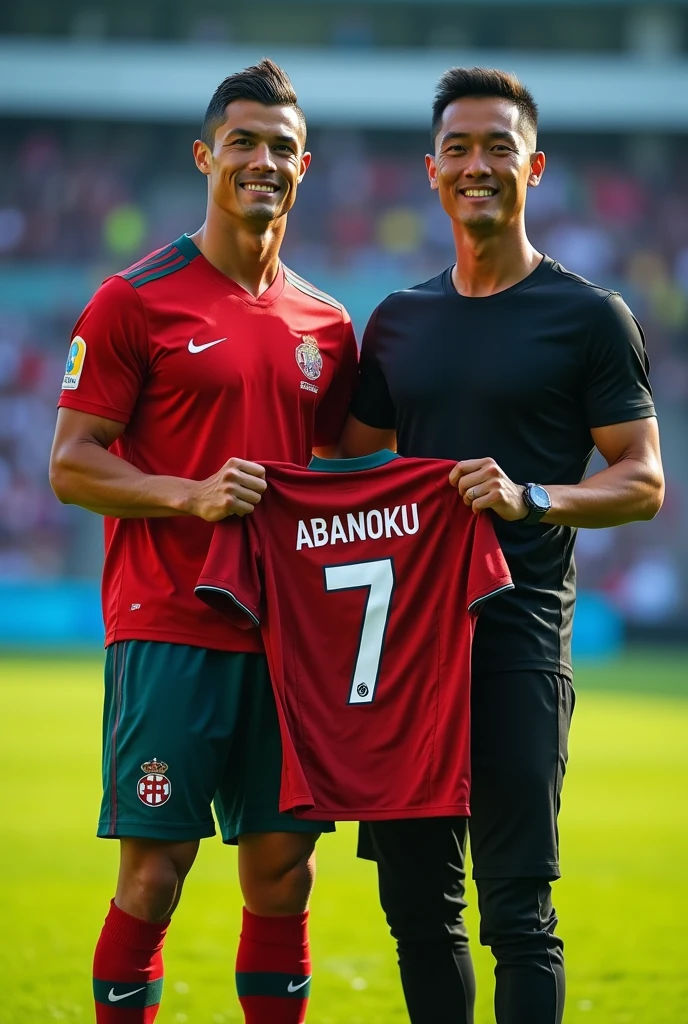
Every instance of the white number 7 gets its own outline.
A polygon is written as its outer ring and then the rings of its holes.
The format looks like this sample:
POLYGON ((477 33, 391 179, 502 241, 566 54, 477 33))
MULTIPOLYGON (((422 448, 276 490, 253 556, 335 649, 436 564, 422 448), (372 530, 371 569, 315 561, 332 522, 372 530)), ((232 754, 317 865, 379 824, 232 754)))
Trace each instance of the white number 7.
POLYGON ((391 558, 386 559, 346 564, 325 567, 325 590, 332 591, 367 588, 359 645, 353 673, 348 703, 353 704, 371 703, 374 699, 379 673, 392 596, 395 584, 393 563, 391 558))

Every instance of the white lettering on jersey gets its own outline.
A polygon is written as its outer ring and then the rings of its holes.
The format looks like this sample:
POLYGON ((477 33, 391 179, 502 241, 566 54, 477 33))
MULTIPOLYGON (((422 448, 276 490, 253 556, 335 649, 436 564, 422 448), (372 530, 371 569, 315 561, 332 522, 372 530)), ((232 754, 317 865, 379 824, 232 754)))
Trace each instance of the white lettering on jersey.
POLYGON ((402 517, 404 532, 410 535, 417 533, 419 528, 419 522, 417 504, 413 503, 411 506, 414 518, 414 526, 412 527, 408 524, 407 507, 406 505, 402 506, 402 517))
POLYGON ((298 524, 296 550, 299 551, 305 545, 311 549, 313 546, 313 542, 309 534, 304 521, 300 520, 298 524))
POLYGON ((323 518, 313 518, 309 521, 299 520, 297 528, 296 550, 300 551, 304 546, 309 548, 352 542, 356 539, 363 540, 376 540, 385 537, 412 535, 419 531, 419 518, 417 502, 409 506, 405 505, 379 510, 374 509, 367 512, 347 513, 346 526, 340 516, 335 514, 329 522, 323 518))
POLYGON ((348 543, 348 539, 344 531, 340 517, 336 515, 333 517, 330 535, 330 544, 336 544, 337 540, 341 540, 345 543, 348 543))
POLYGON ((385 528, 385 537, 391 537, 393 530, 397 536, 403 536, 403 532, 396 523, 396 517, 400 510, 400 506, 396 506, 392 512, 387 508, 384 509, 385 528))
POLYGON ((360 540, 366 540, 364 512, 358 513, 358 518, 352 513, 347 513, 347 520, 349 535, 349 541, 354 541, 354 532, 360 540))
POLYGON ((314 545, 316 547, 325 546, 329 541, 329 539, 326 520, 322 518, 311 518, 311 526, 314 545))

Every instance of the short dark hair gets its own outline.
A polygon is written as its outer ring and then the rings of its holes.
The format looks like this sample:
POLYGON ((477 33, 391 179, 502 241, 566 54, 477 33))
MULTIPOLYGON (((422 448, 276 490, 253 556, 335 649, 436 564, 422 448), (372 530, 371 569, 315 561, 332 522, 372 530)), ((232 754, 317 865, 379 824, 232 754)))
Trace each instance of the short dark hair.
POLYGON ((267 106, 291 106, 296 110, 299 120, 303 146, 306 140, 306 123, 304 114, 298 104, 297 97, 289 77, 278 65, 268 58, 264 58, 259 63, 227 77, 220 83, 212 97, 205 114, 201 131, 201 140, 212 149, 214 144, 216 130, 226 121, 226 108, 229 103, 241 99, 252 100, 267 106))
POLYGON ((456 100, 468 97, 493 97, 507 99, 516 105, 519 111, 519 123, 523 130, 537 136, 538 112, 537 105, 530 91, 513 74, 496 69, 477 67, 466 68, 455 67, 447 70, 439 80, 436 90, 432 110, 432 139, 434 144, 445 108, 456 100))

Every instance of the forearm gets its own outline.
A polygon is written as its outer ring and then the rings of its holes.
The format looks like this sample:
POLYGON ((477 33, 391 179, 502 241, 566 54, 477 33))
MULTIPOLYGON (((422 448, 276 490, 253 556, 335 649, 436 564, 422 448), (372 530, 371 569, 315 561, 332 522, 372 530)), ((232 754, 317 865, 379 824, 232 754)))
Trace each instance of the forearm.
POLYGON ((631 458, 625 458, 575 485, 545 485, 552 501, 552 509, 542 518, 544 523, 585 528, 603 528, 621 525, 635 521, 652 519, 662 505, 664 489, 661 467, 631 458))
POLYGON ((101 515, 119 518, 147 518, 189 515, 188 507, 194 482, 173 476, 158 476, 145 473, 95 442, 82 441, 68 445, 54 453, 51 463, 50 480, 57 497, 65 504, 75 504, 101 515))

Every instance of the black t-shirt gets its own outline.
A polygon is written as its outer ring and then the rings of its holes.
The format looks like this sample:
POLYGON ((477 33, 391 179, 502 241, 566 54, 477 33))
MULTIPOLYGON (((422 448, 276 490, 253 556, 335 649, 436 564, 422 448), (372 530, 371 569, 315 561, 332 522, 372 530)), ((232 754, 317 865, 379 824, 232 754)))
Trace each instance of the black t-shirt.
MULTIPOLYGON (((536 270, 516 285, 490 297, 471 298, 458 295, 451 280, 451 268, 429 282, 389 295, 370 317, 361 348, 361 383, 352 406, 353 415, 369 427, 396 428, 400 455, 458 460, 492 457, 516 483, 575 484, 582 480, 594 448, 590 429, 654 415, 643 336, 639 325, 619 295, 571 274, 546 255, 536 270)), ((575 596, 574 529, 545 523, 534 526, 506 522, 495 515, 495 525, 516 587, 482 609, 474 642, 473 666, 476 672, 537 668, 571 674, 570 638, 575 596)))

